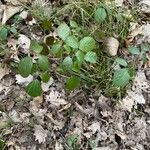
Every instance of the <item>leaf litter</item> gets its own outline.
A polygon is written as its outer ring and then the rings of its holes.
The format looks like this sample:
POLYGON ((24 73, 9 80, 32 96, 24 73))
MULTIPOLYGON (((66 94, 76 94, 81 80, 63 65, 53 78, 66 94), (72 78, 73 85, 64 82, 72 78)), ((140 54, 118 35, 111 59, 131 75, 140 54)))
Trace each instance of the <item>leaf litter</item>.
MULTIPOLYGON (((67 94, 63 88, 60 80, 51 79, 47 84, 43 83, 42 87, 46 93, 42 96, 32 99, 26 94, 22 87, 26 85, 34 79, 31 75, 25 79, 18 75, 14 77, 8 68, 1 68, 0 83, 0 131, 2 131, 4 139, 6 140, 6 144, 9 149, 20 149, 22 150, 27 149, 31 150, 38 149, 45 150, 47 149, 64 150, 68 148, 67 141, 66 139, 72 135, 77 136, 77 145, 79 145, 81 150, 89 149, 89 145, 87 144, 90 140, 94 140, 96 146, 93 150, 124 150, 128 149, 139 150, 146 150, 150 149, 149 143, 150 139, 150 117, 149 119, 150 111, 150 101, 149 103, 150 95, 150 82, 144 70, 138 70, 131 89, 128 91, 126 96, 118 103, 114 105, 112 100, 102 95, 98 98, 91 94, 87 94, 85 91, 81 91, 81 95, 75 92, 73 96, 67 94)), ((149 42, 150 35, 149 32, 149 24, 147 23, 139 27, 135 27, 134 31, 132 30, 130 34, 131 43, 135 38, 138 43, 143 42, 149 42), (140 34, 143 36, 141 39, 137 36, 140 34)), ((28 52, 30 40, 27 35, 21 35, 17 43, 22 48, 22 52, 26 54, 28 52)), ((149 1, 143 0, 140 5, 144 4, 149 5, 149 1)), ((7 17, 5 17, 3 22, 6 22, 13 12, 7 17)), ((119 6, 122 6, 123 1, 117 1, 119 6)))

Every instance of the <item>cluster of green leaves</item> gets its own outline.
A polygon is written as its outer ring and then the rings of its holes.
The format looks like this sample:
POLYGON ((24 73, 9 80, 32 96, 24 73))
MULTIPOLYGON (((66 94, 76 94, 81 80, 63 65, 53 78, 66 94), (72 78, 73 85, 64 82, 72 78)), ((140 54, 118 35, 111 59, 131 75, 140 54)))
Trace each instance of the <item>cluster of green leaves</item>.
MULTIPOLYGON (((58 26, 57 31, 59 38, 54 39, 54 37, 49 35, 45 36, 44 41, 40 43, 34 40, 31 43, 30 49, 33 54, 37 56, 34 63, 31 56, 29 56, 22 58, 18 65, 18 70, 20 74, 24 77, 28 77, 30 74, 34 74, 36 79, 27 85, 26 90, 29 95, 34 97, 38 96, 42 94, 42 90, 40 81, 38 80, 38 76, 44 82, 48 82, 50 78, 49 72, 50 70, 50 66, 49 57, 58 57, 60 61, 60 64, 57 69, 59 73, 67 75, 66 88, 69 90, 73 90, 81 85, 81 81, 86 80, 86 81, 91 80, 95 82, 95 83, 99 83, 106 84, 103 88, 107 86, 112 86, 118 87, 121 89, 125 88, 133 77, 130 66, 126 60, 122 58, 118 57, 115 59, 115 63, 119 65, 119 69, 115 70, 113 72, 109 72, 112 67, 110 63, 105 67, 103 60, 108 61, 105 56, 100 61, 99 54, 97 57, 97 51, 99 48, 96 41, 93 37, 87 35, 83 37, 82 29, 76 22, 71 20, 69 25, 63 22, 58 26), (101 70, 98 74, 95 70, 98 70, 99 66, 101 66, 101 70), (104 82, 111 82, 111 85, 109 85, 104 82), (103 80, 104 76, 109 77, 108 79, 104 79, 103 80), (92 67, 93 71, 88 68, 92 67), (110 78, 112 73, 114 75, 110 78)), ((148 45, 142 44, 140 48, 132 47, 129 48, 129 52, 134 55, 139 55, 142 59, 146 57, 146 53, 149 49, 148 45)), ((47 21, 40 25, 46 30, 52 26, 47 21)), ((100 11, 105 11, 103 10, 97 10, 100 11)))
MULTIPOLYGON (((93 51, 96 49, 96 44, 95 40, 91 37, 90 36, 82 37, 81 38, 75 35, 74 31, 76 32, 80 30, 76 22, 72 21, 70 21, 70 27, 65 23, 60 24, 57 30, 58 35, 60 39, 58 40, 53 37, 48 35, 44 38, 44 42, 40 43, 34 40, 31 43, 30 47, 31 53, 36 53, 34 54, 38 57, 37 58, 33 64, 32 58, 33 59, 31 56, 27 56, 21 59, 18 65, 18 71, 21 75, 21 76, 25 78, 32 74, 37 78, 39 76, 43 82, 48 82, 50 77, 49 74, 50 67, 49 56, 52 55, 55 57, 61 57, 59 58, 63 61, 60 62, 59 70, 64 74, 66 74, 71 77, 69 77, 66 83, 66 88, 70 90, 72 90, 77 87, 79 87, 81 79, 80 76, 80 71, 82 67, 83 64, 86 63, 92 64, 96 63, 97 58, 97 54, 93 51)), ((31 96, 35 97, 41 95, 42 93, 42 89, 40 83, 41 82, 37 79, 28 84, 26 88, 27 93, 31 96)), ((44 29, 47 29, 47 22, 43 24, 41 24, 44 29)))
MULTIPOLYGON (((48 82, 50 77, 49 73, 50 65, 49 61, 48 56, 42 54, 42 52, 44 52, 43 46, 36 41, 34 39, 31 43, 30 48, 32 52, 36 53, 37 57, 37 58, 34 64, 31 56, 27 56, 21 59, 18 65, 18 71, 22 77, 26 78, 27 77, 31 74, 33 74, 37 77, 39 76, 43 82, 48 82)), ((39 96, 42 94, 42 90, 40 82, 38 79, 35 79, 35 80, 28 84, 26 88, 26 91, 29 95, 34 97, 39 96)))
POLYGON ((96 42, 91 36, 87 36, 79 38, 79 36, 76 36, 76 34, 72 32, 78 30, 79 28, 76 22, 72 21, 70 21, 70 27, 65 23, 60 24, 57 30, 58 34, 58 35, 63 41, 64 53, 68 54, 67 55, 64 59, 63 57, 62 65, 61 67, 63 71, 68 72, 73 75, 67 80, 66 87, 67 89, 72 90, 80 85, 80 72, 82 68, 82 66, 86 63, 95 64, 97 60, 97 55, 95 51, 94 51, 96 48, 96 42), (75 74, 78 74, 78 76, 75 76, 75 74))
MULTIPOLYGON (((114 72, 113 80, 113 84, 118 87, 124 88, 129 82, 132 78, 133 80, 133 75, 134 75, 129 65, 125 59, 121 58, 117 57, 119 58, 116 58, 115 62, 121 67, 114 72)), ((149 59, 146 58, 146 54, 149 50, 150 52, 150 46, 147 44, 142 44, 137 47, 132 46, 128 48, 129 53, 133 55, 137 60, 137 58, 145 62, 149 59)), ((133 58, 133 60, 129 63, 133 64, 135 63, 133 58)))
POLYGON ((15 17, 14 15, 13 24, 12 26, 6 25, 0 26, 0 41, 5 41, 7 38, 9 33, 10 34, 16 34, 17 33, 17 29, 16 29, 18 24, 19 24, 21 20, 22 22, 22 18, 17 15, 15 17))

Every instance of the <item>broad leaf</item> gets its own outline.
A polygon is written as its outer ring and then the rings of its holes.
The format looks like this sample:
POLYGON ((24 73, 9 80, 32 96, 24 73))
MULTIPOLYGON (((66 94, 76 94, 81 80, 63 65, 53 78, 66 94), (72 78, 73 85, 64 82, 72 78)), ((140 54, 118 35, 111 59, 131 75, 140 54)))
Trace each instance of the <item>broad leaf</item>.
POLYGON ((65 41, 67 45, 75 49, 77 49, 79 47, 79 43, 77 38, 74 36, 69 36, 65 39, 67 40, 65 41))
POLYGON ((97 59, 97 54, 94 52, 89 52, 85 55, 84 59, 88 62, 92 63, 96 63, 97 59))
POLYGON ((73 68, 72 67, 73 63, 72 58, 71 59, 68 55, 63 61, 62 65, 64 70, 69 71, 73 68))
POLYGON ((32 61, 31 57, 27 57, 29 56, 26 57, 20 60, 22 61, 19 62, 18 69, 18 70, 21 75, 21 76, 25 78, 26 77, 28 77, 31 72, 33 64, 32 61))
POLYGON ((56 44, 53 44, 50 50, 50 51, 52 54, 56 54, 60 52, 61 50, 61 46, 63 46, 59 43, 54 43, 56 44))
POLYGON ((77 28, 78 26, 78 25, 75 21, 71 20, 70 22, 70 26, 73 28, 77 28))
POLYGON ((42 90, 40 82, 37 80, 35 80, 33 81, 27 85, 26 90, 26 91, 30 96, 35 97, 40 96, 42 94, 42 90))
POLYGON ((91 51, 92 50, 96 48, 96 44, 95 40, 91 37, 84 37, 84 38, 80 40, 80 44, 79 49, 85 52, 91 51))
POLYGON ((78 87, 80 86, 80 78, 75 76, 70 77, 67 81, 66 86, 66 88, 69 90, 73 90, 78 87))
POLYGON ((65 50, 67 53, 68 54, 72 51, 71 47, 68 45, 66 44, 63 46, 65 50))
POLYGON ((82 64, 84 60, 84 53, 83 52, 79 50, 80 51, 77 51, 75 55, 76 55, 77 61, 80 63, 78 64, 82 64))
POLYGON ((101 23, 106 19, 107 15, 106 10, 105 9, 101 7, 102 8, 99 8, 95 11, 94 16, 94 17, 96 21, 96 22, 101 23))
POLYGON ((36 40, 32 40, 34 41, 31 41, 30 49, 37 53, 41 53, 43 49, 43 48, 36 40))
POLYGON ((60 24, 57 30, 58 36, 63 40, 65 40, 69 35, 71 31, 70 30, 70 29, 66 23, 61 23, 63 24, 60 24))
POLYGON ((125 59, 121 58, 117 57, 119 58, 116 58, 116 63, 117 63, 122 66, 126 67, 128 65, 125 59))
POLYGON ((140 52, 139 48, 135 47, 131 46, 133 47, 129 47, 128 50, 131 54, 138 55, 140 54, 140 52))
POLYGON ((0 30, 0 40, 6 40, 7 38, 8 33, 8 29, 4 27, 1 27, 0 30))
POLYGON ((41 55, 40 55, 38 59, 38 65, 41 70, 46 71, 49 69, 50 65, 49 61, 47 56, 41 55))
POLYGON ((43 72, 45 73, 42 73, 40 77, 41 77, 42 81, 46 83, 49 81, 50 77, 49 73, 47 72, 43 72))
POLYGON ((115 74, 114 72, 113 80, 113 84, 118 87, 124 87, 128 84, 130 79, 130 75, 128 71, 129 70, 125 68, 123 69, 116 70, 115 74))
POLYGON ((79 73, 81 68, 81 63, 77 61, 76 60, 73 64, 72 69, 72 71, 77 72, 79 73))

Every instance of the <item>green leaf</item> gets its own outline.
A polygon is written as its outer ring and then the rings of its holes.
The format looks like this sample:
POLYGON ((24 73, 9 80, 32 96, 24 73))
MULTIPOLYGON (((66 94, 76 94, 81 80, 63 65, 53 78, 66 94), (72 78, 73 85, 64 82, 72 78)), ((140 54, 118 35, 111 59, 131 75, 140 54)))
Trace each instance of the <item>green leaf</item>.
POLYGON ((67 56, 63 61, 62 63, 63 69, 67 71, 68 70, 69 72, 72 68, 73 62, 71 57, 67 56))
POLYGON ((5 145, 5 141, 1 139, 0 140, 0 150, 6 150, 4 149, 5 145))
POLYGON ((126 67, 128 65, 125 59, 121 58, 117 57, 119 58, 116 58, 115 62, 116 60, 116 64, 117 63, 122 66, 126 67))
POLYGON ((8 29, 4 27, 1 27, 0 30, 0 40, 6 40, 8 35, 8 29))
POLYGON ((78 26, 78 25, 75 21, 71 20, 70 21, 70 26, 73 28, 77 28, 78 26))
POLYGON ((73 63, 72 70, 72 71, 80 73, 78 72, 80 72, 81 64, 80 62, 76 61, 73 63))
POLYGON ((140 54, 140 52, 139 48, 135 47, 131 46, 133 47, 129 47, 128 50, 131 54, 138 55, 140 54))
POLYGON ((71 31, 70 30, 70 29, 66 23, 61 23, 63 24, 60 24, 57 30, 58 36, 63 40, 65 40, 69 35, 71 31))
POLYGON ((79 47, 79 43, 77 38, 74 36, 69 36, 65 39, 67 40, 65 41, 67 45, 75 49, 77 49, 79 47))
POLYGON ((11 27, 10 30, 12 33, 17 33, 17 31, 16 27, 11 27))
POLYGON ((84 37, 84 38, 80 40, 80 44, 79 49, 85 52, 91 51, 92 50, 96 48, 96 44, 95 40, 91 37, 84 37))
POLYGON ((75 76, 70 77, 67 81, 66 86, 66 88, 69 90, 73 90, 78 87, 80 86, 80 78, 75 76))
POLYGON ((28 77, 31 72, 33 64, 32 61, 31 57, 27 57, 29 56, 25 57, 24 58, 20 60, 18 67, 18 70, 21 75, 21 76, 25 78, 26 77, 28 77))
POLYGON ((80 51, 77 51, 75 55, 77 59, 77 60, 81 66, 82 62, 83 64, 84 58, 84 53, 83 52, 79 50, 80 51))
POLYGON ((130 75, 128 71, 128 69, 124 68, 125 69, 120 69, 115 71, 113 78, 113 84, 118 87, 124 87, 128 84, 130 79, 130 75))
POLYGON ((72 51, 71 47, 66 44, 63 46, 67 53, 68 54, 72 51))
POLYGON ((43 47, 35 40, 33 40, 32 42, 31 40, 30 49, 37 53, 41 53, 43 49, 43 47))
POLYGON ((30 96, 35 97, 40 96, 42 94, 42 90, 40 82, 36 79, 36 80, 33 81, 27 85, 26 90, 26 91, 30 96))
POLYGON ((47 71, 49 69, 50 65, 49 61, 47 56, 41 55, 40 55, 38 59, 38 63, 37 61, 39 68, 43 71, 47 71))
POLYGON ((145 52, 146 52, 150 51, 150 45, 145 43, 140 45, 141 46, 141 50, 145 52))
POLYGON ((92 63, 96 63, 97 59, 97 54, 94 52, 89 52, 85 55, 84 59, 88 62, 92 63))
POLYGON ((101 7, 102 8, 99 8, 95 11, 94 16, 94 17, 96 21, 96 22, 101 23, 106 19, 107 15, 106 10, 105 9, 101 7))
POLYGON ((40 77, 41 77, 42 81, 46 83, 49 81, 50 77, 49 73, 47 72, 43 72, 45 73, 42 73, 40 77))
POLYGON ((60 52, 61 50, 61 45, 62 47, 61 43, 57 43, 53 44, 51 50, 50 48, 50 52, 53 54, 56 54, 60 52))
POLYGON ((124 20, 122 15, 121 14, 117 14, 116 17, 117 21, 122 23, 124 20))

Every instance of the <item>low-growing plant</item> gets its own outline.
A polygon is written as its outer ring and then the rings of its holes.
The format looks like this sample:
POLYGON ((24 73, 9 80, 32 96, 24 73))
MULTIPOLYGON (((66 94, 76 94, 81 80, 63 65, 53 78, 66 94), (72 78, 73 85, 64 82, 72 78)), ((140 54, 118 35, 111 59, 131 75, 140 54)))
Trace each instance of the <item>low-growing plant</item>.
POLYGON ((78 150, 79 149, 79 145, 77 143, 78 137, 75 135, 69 135, 67 138, 67 146, 68 146, 67 150, 78 150))
MULTIPOLYGON (((49 81, 50 77, 51 65, 51 58, 58 58, 57 67, 55 72, 66 76, 66 83, 65 87, 69 90, 73 90, 80 86, 84 86, 100 88, 105 95, 112 96, 120 94, 121 92, 125 90, 129 82, 133 79, 134 75, 135 67, 132 63, 127 61, 121 57, 111 57, 106 54, 103 50, 103 43, 106 37, 112 36, 114 34, 122 39, 125 38, 128 32, 130 21, 134 20, 134 16, 127 16, 124 14, 125 10, 121 10, 113 5, 113 3, 107 4, 103 1, 89 1, 89 4, 86 0, 75 1, 69 0, 68 2, 64 2, 64 4, 57 13, 51 9, 52 13, 48 16, 43 12, 45 4, 41 1, 37 0, 33 3, 32 8, 37 11, 41 10, 40 14, 30 11, 38 20, 43 33, 45 37, 41 41, 31 40, 30 50, 28 56, 22 57, 18 65, 18 72, 21 76, 25 78, 32 74, 35 80, 28 84, 26 88, 25 87, 26 91, 29 95, 34 97, 39 96, 43 93, 41 86, 41 81, 45 83, 49 81), (67 11, 74 12, 72 17, 76 20, 69 20, 69 22, 64 22, 60 23, 60 20, 55 21, 55 24, 58 24, 58 28, 56 30, 58 37, 54 37, 51 33, 51 29, 54 29, 51 19, 56 17, 60 13, 67 11), (82 21, 78 20, 82 15, 82 21), (75 12, 75 8, 77 9, 75 12)), ((17 15, 14 19, 14 26, 2 26, 0 29, 0 40, 5 41, 10 33, 17 33, 16 28, 17 24, 20 22, 20 18, 17 15)), ((129 48, 129 52, 134 56, 139 56, 137 57, 146 61, 146 52, 148 48, 144 45, 141 45, 140 48, 132 47, 129 48)))
MULTIPOLYGON (((57 72, 66 76, 66 83, 65 87, 69 90, 73 90, 78 87, 84 83, 90 86, 95 86, 100 88, 105 94, 109 96, 113 96, 119 93, 125 89, 128 84, 134 77, 134 73, 135 68, 131 64, 135 62, 133 61, 129 63, 124 59, 120 57, 115 58, 107 56, 103 51, 98 42, 91 36, 87 32, 86 36, 83 31, 83 28, 78 25, 75 21, 71 20, 69 25, 64 22, 59 25, 56 31, 58 35, 58 38, 54 38, 53 36, 49 35, 45 36, 44 41, 40 42, 33 40, 31 42, 30 49, 31 51, 29 55, 21 59, 18 65, 18 72, 24 77, 28 77, 31 73, 36 79, 27 85, 26 90, 29 95, 34 97, 38 96, 42 94, 42 90, 40 80, 44 82, 48 82, 50 78, 50 74, 49 73, 51 69, 50 64, 49 58, 54 57, 59 59, 59 65, 57 65, 56 73, 57 72)), ((129 47, 129 53, 134 55, 138 55, 142 58, 144 57, 146 52, 148 51, 148 47, 145 45, 140 45, 142 52, 139 48, 133 47, 129 47)))

